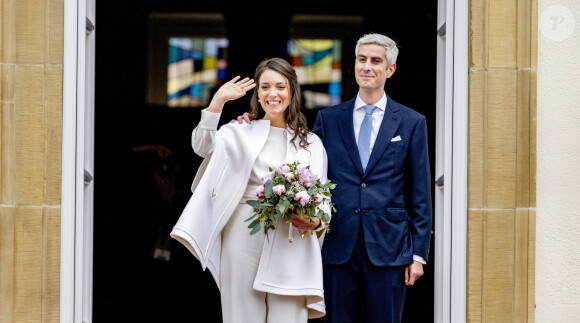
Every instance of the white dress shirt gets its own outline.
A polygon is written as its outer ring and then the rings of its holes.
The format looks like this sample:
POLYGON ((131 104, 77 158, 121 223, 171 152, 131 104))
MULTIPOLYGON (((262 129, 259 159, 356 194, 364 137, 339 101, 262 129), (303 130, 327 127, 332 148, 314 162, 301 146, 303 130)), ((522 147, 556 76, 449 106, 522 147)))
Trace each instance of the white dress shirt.
MULTIPOLYGON (((377 109, 373 112, 372 117, 372 127, 370 139, 370 148, 369 150, 372 155, 372 150, 378 134, 385 113, 387 102, 387 97, 384 92, 382 97, 379 101, 374 104, 370 104, 377 106, 377 109)), ((354 104, 353 117, 353 125, 355 137, 355 141, 358 142, 358 139, 361 125, 366 113, 363 106, 367 105, 360 97, 358 93, 354 104)), ((425 265, 427 263, 423 257, 417 255, 413 255, 413 259, 425 265)))
MULTIPOLYGON (((387 103, 387 99, 386 94, 383 93, 383 97, 376 103, 374 105, 378 107, 372 114, 372 129, 370 139, 370 148, 369 150, 371 153, 382 121, 384 116, 387 103)), ((359 133, 362 122, 366 113, 363 106, 367 105, 360 97, 357 93, 357 99, 356 97, 353 113, 353 124, 355 137, 355 141, 358 142, 359 133)))

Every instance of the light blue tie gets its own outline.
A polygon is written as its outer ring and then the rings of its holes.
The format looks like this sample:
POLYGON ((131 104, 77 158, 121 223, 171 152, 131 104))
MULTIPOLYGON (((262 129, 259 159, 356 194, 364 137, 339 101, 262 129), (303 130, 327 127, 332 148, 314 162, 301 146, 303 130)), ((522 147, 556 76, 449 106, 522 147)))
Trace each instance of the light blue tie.
POLYGON ((377 107, 373 105, 367 105, 362 107, 364 108, 366 113, 360 128, 359 135, 357 143, 362 166, 364 172, 366 168, 370 155, 370 140, 372 128, 372 114, 377 107))

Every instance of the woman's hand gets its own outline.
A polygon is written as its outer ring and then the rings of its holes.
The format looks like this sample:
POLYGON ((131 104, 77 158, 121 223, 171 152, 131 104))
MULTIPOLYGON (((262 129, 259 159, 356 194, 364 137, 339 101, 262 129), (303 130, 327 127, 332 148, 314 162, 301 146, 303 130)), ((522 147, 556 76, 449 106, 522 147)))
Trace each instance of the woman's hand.
POLYGON ((221 113, 226 102, 232 100, 240 98, 246 94, 249 90, 253 89, 256 85, 253 80, 248 77, 240 80, 240 76, 236 76, 231 80, 223 84, 214 95, 207 109, 210 112, 221 113))
POLYGON ((293 226, 300 230, 304 230, 303 231, 317 228, 321 223, 321 220, 317 217, 313 217, 311 223, 306 213, 301 219, 299 215, 295 214, 294 215, 292 221, 293 226))

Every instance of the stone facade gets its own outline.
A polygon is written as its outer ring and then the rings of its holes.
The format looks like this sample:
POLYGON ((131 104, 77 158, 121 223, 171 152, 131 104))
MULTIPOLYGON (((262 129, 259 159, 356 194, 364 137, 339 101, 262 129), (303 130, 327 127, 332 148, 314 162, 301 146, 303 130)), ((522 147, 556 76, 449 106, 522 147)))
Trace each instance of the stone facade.
POLYGON ((0 321, 5 322, 59 322, 60 247, 61 153, 62 115, 63 35, 63 0, 0 0, 0 189, 0 321))
POLYGON ((534 322, 535 217, 536 135, 537 0, 471 0, 470 5, 469 102, 468 211, 467 322, 534 322))
MULTIPOLYGON (((467 322, 531 322, 535 321, 536 215, 536 103, 538 47, 538 0, 471 0, 470 4, 469 79, 469 118, 467 322)), ((0 317, 2 322, 59 322, 60 231, 63 46, 63 0, 0 0, 0 287, 0 317)))

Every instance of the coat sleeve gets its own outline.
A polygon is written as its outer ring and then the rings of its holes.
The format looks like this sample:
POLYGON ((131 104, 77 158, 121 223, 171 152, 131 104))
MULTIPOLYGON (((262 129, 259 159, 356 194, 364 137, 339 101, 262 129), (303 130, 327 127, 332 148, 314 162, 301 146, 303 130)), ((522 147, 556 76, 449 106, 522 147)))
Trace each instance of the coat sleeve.
MULTIPOLYGON (((315 170, 320 179, 321 183, 326 183, 327 180, 329 180, 327 176, 328 165, 328 161, 326 151, 320 139, 316 134, 312 134, 313 142, 312 148, 315 153, 315 158, 317 166, 316 170, 315 170)), ((332 213, 330 205, 330 198, 326 200, 318 208, 323 211, 332 217, 332 213)), ((321 226, 315 231, 319 232, 319 235, 321 246, 323 241, 326 224, 321 222, 321 226)))
POLYGON ((209 112, 203 109, 201 115, 201 120, 192 133, 192 147, 195 153, 201 157, 206 158, 212 154, 215 144, 215 135, 217 131, 217 128, 221 114, 209 112))

